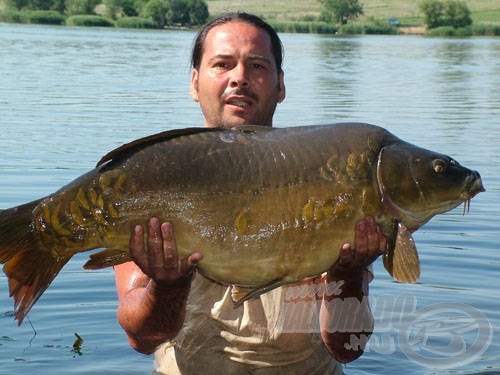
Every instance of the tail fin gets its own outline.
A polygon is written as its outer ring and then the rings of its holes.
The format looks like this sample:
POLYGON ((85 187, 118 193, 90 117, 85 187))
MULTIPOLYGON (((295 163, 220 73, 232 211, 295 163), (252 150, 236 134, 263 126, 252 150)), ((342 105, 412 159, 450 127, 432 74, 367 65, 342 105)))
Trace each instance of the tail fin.
POLYGON ((3 270, 9 280, 9 292, 14 301, 15 317, 20 325, 27 314, 38 299, 47 288, 72 255, 62 256, 43 247, 37 238, 33 223, 32 211, 39 201, 35 201, 24 205, 0 211, 0 263, 4 265, 3 270))

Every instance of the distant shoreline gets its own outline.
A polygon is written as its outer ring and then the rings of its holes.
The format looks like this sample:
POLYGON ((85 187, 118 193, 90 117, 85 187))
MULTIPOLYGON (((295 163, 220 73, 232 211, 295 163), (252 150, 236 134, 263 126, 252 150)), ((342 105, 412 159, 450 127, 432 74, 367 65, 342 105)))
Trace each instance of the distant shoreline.
POLYGON ((406 35, 424 35, 426 31, 426 26, 424 25, 412 25, 410 26, 400 26, 398 29, 399 33, 406 35))

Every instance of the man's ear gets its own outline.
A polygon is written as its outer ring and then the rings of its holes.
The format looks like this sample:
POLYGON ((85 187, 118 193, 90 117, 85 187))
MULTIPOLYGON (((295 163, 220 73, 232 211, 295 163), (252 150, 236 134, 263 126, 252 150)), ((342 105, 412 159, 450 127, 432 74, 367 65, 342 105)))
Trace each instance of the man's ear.
POLYGON ((286 95, 286 91, 284 81, 284 73, 282 70, 279 76, 279 91, 278 102, 280 103, 285 99, 286 95))
POLYGON ((198 91, 198 71, 197 69, 193 69, 192 71, 191 78, 190 93, 192 98, 195 102, 199 102, 198 91))

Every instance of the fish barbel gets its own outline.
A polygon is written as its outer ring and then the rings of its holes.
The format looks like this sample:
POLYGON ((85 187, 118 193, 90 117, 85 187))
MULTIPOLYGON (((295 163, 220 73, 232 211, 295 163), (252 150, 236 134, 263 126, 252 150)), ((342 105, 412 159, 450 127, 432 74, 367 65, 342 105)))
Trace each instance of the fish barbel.
POLYGON ((374 217, 390 245, 383 264, 396 280, 415 283, 419 277, 419 261, 411 234, 435 215, 450 210, 484 190, 479 174, 462 166, 450 157, 420 148, 402 140, 380 127, 356 122, 330 125, 278 128, 248 126, 231 129, 192 128, 169 131, 141 139, 121 147, 104 156, 95 168, 47 197, 0 212, 0 262, 9 280, 9 289, 15 305, 15 316, 20 324, 28 312, 65 264, 75 253, 100 248, 100 252, 91 255, 84 267, 90 269, 106 267, 130 261, 128 246, 131 229, 138 224, 144 224, 153 216, 173 222, 180 258, 199 250, 204 256, 197 269, 203 275, 220 283, 237 285, 250 290, 242 301, 279 286, 323 273, 336 261, 342 244, 353 241, 355 222, 367 215, 374 217))

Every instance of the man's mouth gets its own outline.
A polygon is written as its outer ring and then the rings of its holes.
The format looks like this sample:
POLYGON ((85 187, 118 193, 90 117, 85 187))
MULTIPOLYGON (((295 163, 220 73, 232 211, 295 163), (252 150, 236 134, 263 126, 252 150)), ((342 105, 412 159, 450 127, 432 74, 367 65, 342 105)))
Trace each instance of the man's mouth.
POLYGON ((257 100, 257 95, 250 91, 246 89, 238 89, 226 94, 225 99, 225 104, 245 109, 251 107, 257 100))
POLYGON ((251 100, 247 99, 239 98, 230 98, 225 102, 230 105, 239 107, 244 108, 246 108, 250 107, 252 103, 251 100))

